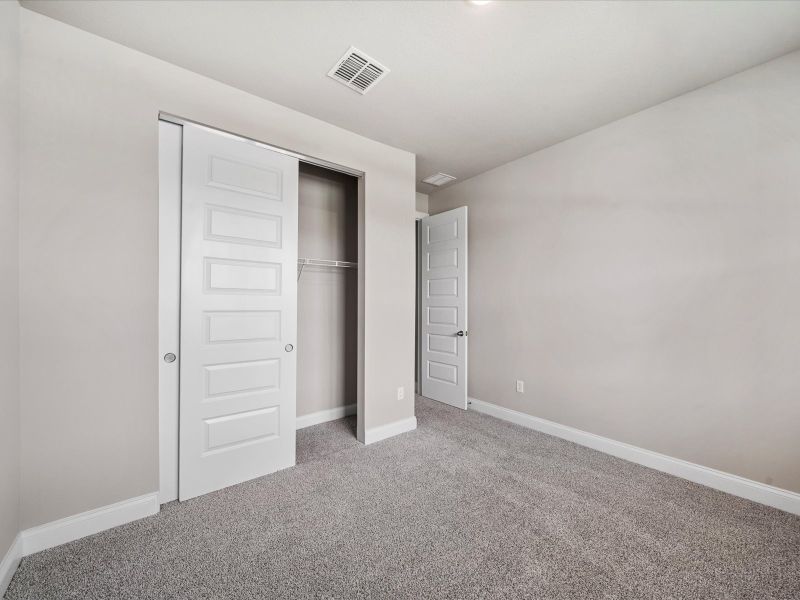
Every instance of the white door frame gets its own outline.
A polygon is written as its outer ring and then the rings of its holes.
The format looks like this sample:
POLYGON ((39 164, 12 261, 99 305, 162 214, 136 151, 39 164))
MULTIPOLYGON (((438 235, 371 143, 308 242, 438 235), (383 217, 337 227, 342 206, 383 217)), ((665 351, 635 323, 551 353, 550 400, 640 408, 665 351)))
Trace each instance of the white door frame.
POLYGON ((420 310, 422 302, 420 281, 421 275, 421 264, 419 236, 420 228, 420 219, 430 216, 429 213, 417 210, 415 213, 415 235, 416 239, 415 248, 415 336, 416 343, 415 352, 415 394, 421 395, 421 384, 420 380, 421 368, 421 331, 420 310))
POLYGON ((365 262, 364 237, 365 213, 364 172, 345 166, 276 146, 236 133, 223 130, 162 112, 159 116, 158 160, 159 164, 159 285, 158 299, 159 331, 158 337, 159 423, 159 504, 178 499, 179 398, 180 324, 180 237, 181 213, 182 130, 184 124, 193 124, 216 132, 233 136, 274 151, 296 157, 301 161, 351 175, 358 179, 358 302, 357 397, 357 440, 364 443, 364 324, 365 262), (171 363, 164 362, 166 353, 176 354, 176 360, 171 363))
POLYGON ((158 333, 159 359, 159 504, 178 499, 179 382, 180 310, 180 268, 181 212, 182 126, 159 120, 159 329, 158 333), (176 355, 173 363, 166 362, 168 353, 176 355))

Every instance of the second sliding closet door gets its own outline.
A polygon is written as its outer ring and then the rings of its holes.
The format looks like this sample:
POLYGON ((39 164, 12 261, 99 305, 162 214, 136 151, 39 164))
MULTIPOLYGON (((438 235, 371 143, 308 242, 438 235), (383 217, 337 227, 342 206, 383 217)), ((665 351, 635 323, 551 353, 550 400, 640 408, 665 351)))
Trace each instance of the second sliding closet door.
POLYGON ((186 124, 183 136, 181 279, 180 449, 179 499, 184 500, 294 465, 295 460, 297 292, 298 160, 238 138, 186 124))

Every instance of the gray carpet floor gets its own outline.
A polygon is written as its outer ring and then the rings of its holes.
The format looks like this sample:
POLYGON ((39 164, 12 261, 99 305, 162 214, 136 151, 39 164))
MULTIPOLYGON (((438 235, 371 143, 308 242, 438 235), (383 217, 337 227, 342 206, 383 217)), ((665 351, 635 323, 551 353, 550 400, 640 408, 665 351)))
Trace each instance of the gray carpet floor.
POLYGON ((158 515, 25 558, 6 593, 9 600, 82 599, 440 598, 643 599, 800 599, 800 518, 473 412, 465 412, 425 400, 417 400, 418 430, 365 448, 354 441, 352 420, 332 422, 299 431, 297 467, 186 502, 166 505, 158 515))

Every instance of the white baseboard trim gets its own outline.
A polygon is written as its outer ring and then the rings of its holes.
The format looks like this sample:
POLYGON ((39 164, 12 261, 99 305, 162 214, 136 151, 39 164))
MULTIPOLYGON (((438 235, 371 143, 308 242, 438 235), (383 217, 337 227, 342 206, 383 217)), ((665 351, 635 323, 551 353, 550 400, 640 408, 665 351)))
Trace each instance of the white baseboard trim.
POLYGON ((617 457, 743 498, 783 510, 787 512, 800 515, 800 494, 655 452, 577 429, 479 400, 470 397, 470 409, 544 433, 570 441, 617 457))
POLYGON ((157 491, 58 520, 25 530, 21 533, 23 554, 25 556, 56 546, 158 513, 160 508, 157 491))
POLYGON ((407 432, 417 429, 417 421, 416 417, 411 417, 396 422, 366 430, 364 437, 364 444, 367 445, 407 432))
POLYGON ((296 429, 301 429, 326 422, 343 418, 357 413, 357 404, 351 404, 345 406, 324 410, 301 416, 296 418, 296 429))
POLYGON ((3 598, 10 582, 23 556, 23 544, 21 534, 17 534, 13 542, 0 563, 0 598, 3 598))

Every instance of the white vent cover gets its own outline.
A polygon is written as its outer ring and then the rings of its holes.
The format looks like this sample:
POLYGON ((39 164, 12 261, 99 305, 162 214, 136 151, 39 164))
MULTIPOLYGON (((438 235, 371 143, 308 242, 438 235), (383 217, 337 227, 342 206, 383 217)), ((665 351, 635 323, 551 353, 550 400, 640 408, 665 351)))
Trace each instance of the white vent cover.
POLYGON ((456 177, 441 172, 430 176, 422 180, 422 182, 436 186, 441 186, 452 181, 456 179, 456 177))
POLYGON ((356 48, 352 46, 328 73, 327 75, 359 93, 364 94, 386 75, 390 70, 356 48))

